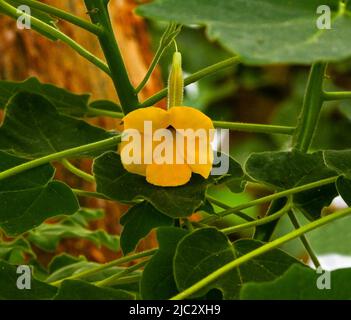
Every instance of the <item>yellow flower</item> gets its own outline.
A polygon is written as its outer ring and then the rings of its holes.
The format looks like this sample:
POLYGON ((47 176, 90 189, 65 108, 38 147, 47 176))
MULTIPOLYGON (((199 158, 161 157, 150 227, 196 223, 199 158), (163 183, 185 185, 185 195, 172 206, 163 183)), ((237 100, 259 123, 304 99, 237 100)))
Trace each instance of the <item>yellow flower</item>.
POLYGON ((212 120, 201 112, 191 107, 180 106, 178 107, 173 107, 168 110, 152 107, 138 109, 130 113, 123 118, 124 131, 132 129, 137 130, 141 137, 140 149, 129 149, 131 140, 123 141, 120 146, 122 164, 127 171, 137 174, 145 176, 147 181, 154 185, 166 187, 171 186, 178 186, 186 184, 191 178, 192 172, 208 178, 212 168, 213 160, 213 152, 210 144, 213 138, 213 125, 212 120), (168 146, 172 151, 172 162, 162 162, 160 154, 160 149, 164 151, 168 146), (164 132, 166 130, 173 139, 155 139, 157 130, 164 132), (135 156, 135 152, 141 161, 137 164, 128 162, 127 157, 135 156), (151 134, 145 128, 145 122, 152 124, 151 134), (147 139, 152 139, 151 143, 148 148, 144 143, 149 143, 147 139), (204 135, 196 134, 201 131, 204 135), (195 132, 195 135, 191 136, 191 132, 195 132), (184 143, 177 143, 182 140, 184 143))

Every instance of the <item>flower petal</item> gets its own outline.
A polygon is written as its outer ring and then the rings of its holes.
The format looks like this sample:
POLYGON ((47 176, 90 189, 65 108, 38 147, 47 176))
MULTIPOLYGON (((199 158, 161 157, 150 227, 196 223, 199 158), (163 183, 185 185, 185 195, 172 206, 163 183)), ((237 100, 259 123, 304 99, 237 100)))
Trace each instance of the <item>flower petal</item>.
POLYGON ((169 109, 170 119, 170 124, 173 128, 178 129, 191 129, 195 130, 202 129, 209 130, 214 128, 212 121, 210 118, 200 111, 194 108, 182 106, 178 107, 173 107, 169 109))
POLYGON ((210 141, 206 135, 202 136, 191 137, 177 133, 177 151, 181 158, 183 158, 185 163, 188 164, 192 171, 193 172, 199 174, 207 179, 212 169, 213 163, 213 152, 210 141), (179 142, 182 141, 182 143, 179 142))
POLYGON ((148 183, 158 186, 167 187, 171 187, 180 186, 185 184, 190 181, 191 177, 191 170, 189 166, 185 164, 152 164, 147 166, 146 173, 146 178, 148 183))
POLYGON ((141 108, 133 111, 126 115, 123 119, 124 129, 135 129, 143 133, 144 133, 144 125, 145 121, 152 121, 152 127, 153 131, 162 128, 167 128, 170 124, 170 116, 167 111, 160 108, 154 107, 148 107, 146 108, 141 108))

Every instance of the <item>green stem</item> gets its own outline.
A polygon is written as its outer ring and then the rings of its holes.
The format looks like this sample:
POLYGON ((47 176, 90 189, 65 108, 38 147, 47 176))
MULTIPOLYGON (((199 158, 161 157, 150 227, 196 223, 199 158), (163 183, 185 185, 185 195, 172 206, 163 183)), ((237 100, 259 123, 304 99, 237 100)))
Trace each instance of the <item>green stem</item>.
MULTIPOLYGON (((190 76, 184 79, 184 85, 186 86, 195 82, 218 71, 228 67, 230 67, 238 63, 239 61, 238 57, 234 57, 230 58, 215 64, 207 67, 196 72, 190 76)), ((168 92, 168 91, 167 87, 149 98, 142 103, 141 102, 140 107, 144 107, 151 106, 158 102, 167 96, 168 92)))
POLYGON ((37 9, 41 11, 49 14, 53 16, 64 20, 69 22, 90 32, 96 35, 99 35, 101 31, 100 27, 80 18, 65 11, 46 4, 38 1, 28 0, 17 0, 18 3, 22 5, 27 5, 33 8, 37 9))
POLYGON ((186 219, 182 219, 184 220, 184 224, 188 230, 190 232, 194 231, 194 229, 191 221, 190 220, 185 218, 186 219))
POLYGON ((280 134, 289 135, 293 135, 295 131, 295 127, 282 126, 274 125, 258 124, 242 123, 222 121, 213 121, 214 126, 217 128, 222 128, 239 131, 248 132, 259 133, 280 134))
POLYGON ((323 97, 325 101, 333 101, 340 100, 351 99, 351 91, 346 91, 344 92, 325 92, 323 93, 323 97))
POLYGON ((93 107, 88 107, 87 117, 88 116, 95 116, 99 117, 101 116, 105 116, 113 118, 121 119, 124 117, 124 113, 120 112, 111 111, 107 110, 92 108, 93 107))
MULTIPOLYGON (((303 245, 310 257, 313 263, 316 268, 320 267, 320 263, 310 244, 309 240, 307 238, 303 233, 300 237, 300 239, 303 245)), ((301 226, 298 221, 293 211, 291 210, 288 214, 291 221, 295 229, 297 229, 301 228, 301 226)))
POLYGON ((333 177, 321 180, 304 185, 282 191, 271 195, 254 200, 248 202, 228 209, 218 214, 218 216, 213 216, 203 219, 200 223, 209 223, 214 221, 227 215, 235 213, 241 210, 246 209, 250 207, 258 205, 288 196, 297 193, 305 191, 325 185, 330 184, 335 182, 338 176, 333 177))
POLYGON ((113 286, 114 285, 123 277, 139 269, 148 263, 148 260, 146 260, 129 267, 122 271, 118 273, 100 281, 95 282, 94 285, 101 287, 109 286, 113 286))
POLYGON ((128 256, 123 257, 112 261, 96 267, 70 276, 60 280, 50 283, 51 285, 56 286, 60 286, 63 281, 68 280, 74 280, 79 279, 90 276, 107 269, 111 267, 120 265, 129 262, 145 257, 150 256, 157 252, 158 249, 153 249, 149 250, 138 253, 128 256))
POLYGON ((123 59, 114 34, 108 11, 108 1, 104 0, 84 0, 86 8, 89 12, 92 21, 95 25, 99 25, 102 31, 98 36, 101 47, 111 71, 111 76, 121 104, 121 106, 125 114, 135 109, 139 104, 138 97, 130 81, 123 59))
MULTIPOLYGON (((295 127, 284 126, 272 125, 261 124, 243 123, 236 122, 218 121, 214 120, 213 123, 216 128, 222 128, 237 131, 258 133, 277 134, 291 135, 295 132, 295 127)), ((89 107, 87 115, 90 116, 108 116, 114 118, 120 119, 124 117, 124 114, 120 112, 116 112, 112 111, 93 108, 89 107)))
POLYGON ((273 214, 257 220, 250 222, 231 227, 225 228, 220 231, 224 233, 225 234, 230 234, 235 233, 239 231, 259 226, 270 222, 278 219, 283 216, 286 212, 290 210, 291 206, 291 204, 289 203, 280 210, 273 214))
POLYGON ((114 283, 115 287, 117 285, 123 285, 127 284, 136 283, 140 281, 141 279, 141 275, 133 275, 131 276, 127 276, 119 279, 119 280, 114 283))
POLYGON ((65 150, 55 153, 33 160, 27 162, 17 166, 4 171, 0 173, 0 180, 13 176, 17 174, 39 166, 49 163, 49 162, 61 160, 65 158, 75 157, 85 153, 116 145, 120 142, 121 136, 115 136, 104 140, 81 146, 65 150))
POLYGON ((271 250, 281 246, 281 245, 298 237, 306 233, 324 225, 328 223, 344 217, 351 213, 351 209, 350 208, 334 213, 303 226, 298 229, 291 232, 250 252, 242 256, 223 266, 196 283, 187 289, 170 299, 173 300, 179 300, 188 298, 192 296, 197 292, 211 284, 224 275, 229 272, 241 265, 271 250))
MULTIPOLYGON (((213 204, 221 208, 226 210, 231 208, 230 206, 215 198, 209 195, 206 195, 207 200, 211 202, 213 204)), ((249 221, 255 221, 255 219, 248 215, 242 212, 238 211, 238 212, 233 213, 244 220, 249 221)))
POLYGON ((64 167, 72 173, 86 181, 91 183, 95 183, 95 178, 91 175, 83 171, 76 167, 72 164, 66 159, 61 160, 61 162, 64 167))
POLYGON ((27 17, 31 22, 32 26, 39 30, 40 30, 49 35, 60 40, 68 45, 80 55, 92 63, 100 69, 109 75, 110 75, 110 70, 108 66, 102 61, 84 48, 65 34, 59 30, 45 23, 38 19, 27 14, 22 12, 18 12, 17 9, 8 4, 4 0, 0 0, 0 7, 5 14, 17 20, 20 17, 27 17))
POLYGON ((304 99, 303 106, 296 131, 295 140, 295 148, 303 152, 307 152, 312 142, 314 135, 316 129, 319 121, 320 113, 323 103, 323 83, 326 67, 326 63, 314 63, 311 68, 304 99))
POLYGON ((72 189, 75 195, 82 197, 95 198, 104 200, 108 200, 112 201, 112 200, 105 196, 99 193, 95 192, 91 192, 83 190, 77 189, 72 189))

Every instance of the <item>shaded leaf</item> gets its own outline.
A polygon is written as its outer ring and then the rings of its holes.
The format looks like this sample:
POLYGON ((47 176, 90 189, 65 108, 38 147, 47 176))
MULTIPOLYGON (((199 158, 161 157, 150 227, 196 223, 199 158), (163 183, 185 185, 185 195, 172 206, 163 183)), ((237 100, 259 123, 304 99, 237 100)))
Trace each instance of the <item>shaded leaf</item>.
POLYGON ((77 280, 65 280, 60 287, 57 294, 54 298, 54 300, 134 300, 135 296, 127 291, 116 289, 108 288, 104 288, 98 287, 83 281, 77 280))
POLYGON ((169 299, 178 292, 173 275, 173 260, 178 242, 187 234, 187 231, 178 228, 166 227, 162 227, 157 230, 157 235, 159 246, 159 250, 150 260, 143 272, 141 282, 141 294, 143 299, 148 300, 160 300, 169 299))
POLYGON ((351 18, 348 10, 339 10, 339 0, 299 0, 284 2, 277 0, 233 0, 229 1, 225 0, 214 1, 210 0, 157 0, 152 3, 138 7, 137 12, 142 15, 153 19, 179 22, 188 25, 198 24, 206 26, 210 39, 218 40, 224 47, 239 55, 243 62, 257 64, 280 63, 296 63, 309 64, 316 61, 338 61, 351 56, 351 49, 346 45, 351 34, 351 18), (331 29, 319 29, 316 24, 318 19, 321 15, 317 13, 317 8, 321 5, 326 5, 330 7, 332 15, 331 29))
POLYGON ((164 226, 171 226, 173 223, 173 219, 163 214, 156 209, 151 205, 145 201, 142 203, 134 206, 126 213, 122 217, 120 221, 123 226, 124 226, 121 235, 121 248, 124 254, 125 255, 131 252, 134 251, 139 241, 148 235, 153 228, 164 226))
POLYGON ((59 113, 72 116, 81 117, 85 116, 88 112, 88 107, 113 111, 120 111, 120 108, 116 104, 111 101, 105 100, 98 100, 89 104, 90 94, 75 94, 63 88, 58 87, 54 85, 41 83, 37 78, 31 77, 22 82, 18 82, 2 80, 0 82, 0 108, 5 108, 11 97, 19 92, 25 92, 39 94, 43 96, 53 104, 59 113))
MULTIPOLYGON (((252 154, 247 161, 245 169, 248 174, 254 179, 272 186, 280 190, 285 190, 316 181, 334 176, 337 174, 325 165, 322 152, 318 152, 311 154, 305 154, 295 150, 288 152, 267 152, 252 154)), ((312 220, 319 217, 323 207, 328 206, 337 194, 337 192, 334 184, 330 184, 294 195, 293 199, 296 206, 305 214, 308 219, 312 220)))
POLYGON ((33 278, 31 280, 31 290, 21 290, 17 288, 17 280, 19 276, 17 273, 17 267, 9 264, 3 261, 0 261, 0 279, 1 279, 6 281, 1 281, 0 292, 0 300, 36 300, 51 299, 56 293, 57 288, 56 288, 45 283, 39 281, 33 278))
POLYGON ((28 236, 28 240, 40 248, 46 251, 53 252, 56 250, 61 240, 67 238, 87 239, 99 247, 104 246, 116 252, 119 247, 119 237, 109 234, 104 230, 88 230, 88 221, 81 221, 76 219, 82 219, 82 211, 78 211, 77 213, 61 221, 54 224, 43 224, 30 232, 28 236))
MULTIPOLYGON (((50 217, 63 214, 73 214, 78 210, 79 206, 78 202, 72 191, 66 184, 56 181, 51 181, 54 173, 53 167, 49 165, 44 165, 5 179, 0 180, 0 227, 9 235, 17 235, 33 228, 39 225, 45 220, 50 217)), ((0 151, 0 172, 11 168, 26 161, 24 160, 0 151)))
POLYGON ((6 108, 5 118, 0 129, 0 150, 7 151, 31 158, 40 157, 60 151, 99 141, 111 137, 111 134, 100 128, 92 126, 83 121, 59 114, 53 105, 45 98, 37 94, 23 93, 17 93, 10 101, 6 108))
POLYGON ((198 207, 202 204, 205 198, 205 192, 209 182, 198 175, 194 175, 189 183, 183 186, 165 188, 152 185, 147 182, 145 177, 129 173, 124 169, 119 155, 113 152, 108 152, 95 159, 93 172, 96 179, 97 187, 97 192, 101 193, 112 199, 123 202, 129 203, 137 199, 143 199, 147 201, 159 211, 173 218, 180 217, 185 217, 193 214, 198 207))
POLYGON ((339 176, 336 182, 336 187, 339 194, 342 198, 347 204, 349 206, 351 206, 351 180, 344 177, 345 176, 339 176))
POLYGON ((302 267, 298 265, 294 265, 282 276, 273 281, 264 283, 248 283, 242 288, 241 295, 241 299, 260 300, 349 300, 351 297, 351 288, 349 284, 349 280, 351 276, 351 269, 343 269, 334 271, 330 273, 331 281, 331 289, 327 290, 319 289, 317 285, 319 283, 323 283, 323 274, 319 273, 312 269, 302 267))
POLYGON ((344 175, 348 178, 351 179, 351 150, 327 150, 329 151, 324 151, 324 157, 326 165, 331 169, 335 171, 339 174, 344 175))
MULTIPOLYGON (((261 246, 261 242, 250 240, 238 240, 232 245, 226 236, 215 228, 203 228, 195 231, 186 236, 179 242, 174 260, 174 270, 175 280, 179 291, 183 291, 189 287, 223 266, 228 263, 244 255, 261 246)), ((207 287, 196 293, 196 297, 204 295, 211 289, 217 289, 221 291, 224 299, 237 299, 239 296, 239 292, 243 284, 250 281, 265 281, 276 278, 283 273, 293 264, 299 262, 287 254, 277 249, 253 259, 233 270, 228 272, 207 287)))

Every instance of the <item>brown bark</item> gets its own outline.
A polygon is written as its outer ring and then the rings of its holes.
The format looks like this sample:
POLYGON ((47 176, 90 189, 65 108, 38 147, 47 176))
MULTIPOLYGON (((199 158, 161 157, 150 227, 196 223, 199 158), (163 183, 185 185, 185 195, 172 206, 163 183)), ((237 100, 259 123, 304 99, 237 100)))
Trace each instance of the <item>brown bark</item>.
MULTIPOLYGON (((16 29, 16 22, 6 17, 0 16, 0 78, 8 80, 23 80, 31 76, 38 77, 42 82, 55 84, 77 93, 87 92, 92 93, 92 99, 106 99, 117 100, 114 87, 110 79, 102 72, 88 62, 63 43, 50 41, 33 31, 28 30, 22 31, 16 29)), ((132 12, 137 3, 133 0, 110 0, 110 7, 111 17, 118 42, 132 82, 136 86, 142 79, 152 58, 152 53, 150 49, 150 41, 145 22, 132 12)), ((107 213, 106 219, 95 224, 94 227, 104 228, 113 233, 119 233, 120 229, 118 222, 120 215, 125 211, 125 207, 112 202, 93 199, 83 199, 85 206, 103 208, 107 213)), ((63 241, 59 250, 75 254, 84 253, 90 258, 102 262, 114 257, 116 253, 111 253, 106 250, 101 251, 84 241, 63 241)), ((103 59, 97 39, 88 33, 63 21, 58 21, 59 28, 94 54, 103 59)), ((83 1, 61 0, 46 0, 47 3, 88 19, 83 1)), ((141 94, 141 100, 158 91, 162 85, 158 71, 156 71, 141 94)), ((66 181, 71 185, 76 187, 91 188, 62 169, 58 168, 57 177, 66 181)), ((95 124, 108 129, 117 128, 119 120, 107 118, 99 118, 91 121, 95 124)), ((78 164, 86 170, 90 169, 91 162, 85 162, 78 164)), ((147 243, 143 246, 149 246, 153 244, 147 243)))

